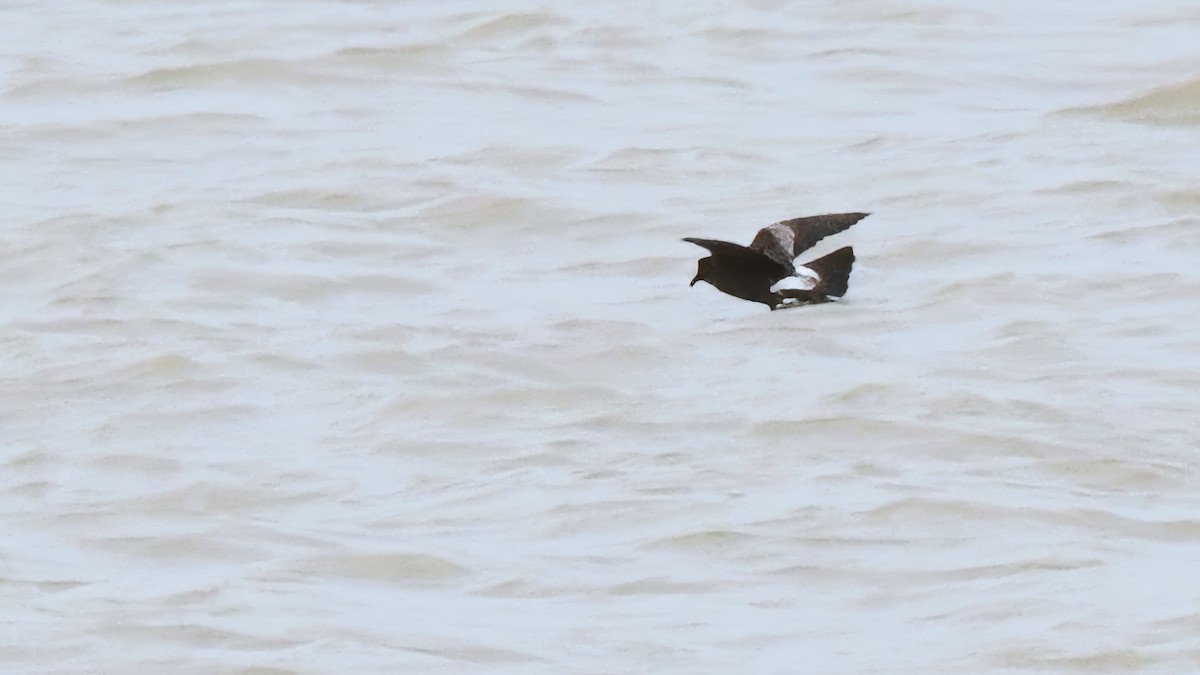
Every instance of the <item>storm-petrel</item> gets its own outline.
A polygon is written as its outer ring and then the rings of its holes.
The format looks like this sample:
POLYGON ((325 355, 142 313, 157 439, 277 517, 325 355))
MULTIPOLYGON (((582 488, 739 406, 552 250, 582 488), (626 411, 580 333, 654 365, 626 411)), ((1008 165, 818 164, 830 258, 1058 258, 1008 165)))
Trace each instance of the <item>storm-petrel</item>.
POLYGON ((781 221, 760 229, 749 247, 723 241, 693 238, 682 239, 706 248, 713 255, 698 260, 698 271, 690 286, 704 280, 726 294, 767 305, 773 310, 794 305, 828 302, 831 297, 842 297, 847 290, 848 280, 855 257, 851 247, 845 247, 796 268, 793 263, 794 258, 827 236, 841 232, 866 217, 868 213, 845 213, 813 216, 781 221))

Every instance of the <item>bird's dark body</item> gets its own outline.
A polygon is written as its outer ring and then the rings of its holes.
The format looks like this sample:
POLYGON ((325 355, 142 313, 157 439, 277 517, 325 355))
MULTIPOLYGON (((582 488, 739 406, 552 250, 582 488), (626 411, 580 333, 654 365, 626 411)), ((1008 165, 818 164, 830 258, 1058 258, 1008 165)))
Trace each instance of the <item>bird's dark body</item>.
POLYGON ((844 230, 868 215, 864 212, 806 217, 779 222, 761 229, 749 247, 718 240, 687 238, 683 240, 707 248, 712 255, 698 261, 698 273, 692 282, 705 281, 725 293, 745 300, 765 304, 773 310, 791 301, 797 304, 812 304, 830 301, 830 297, 841 297, 847 291, 848 279, 854 260, 853 248, 845 247, 802 266, 816 273, 818 280, 812 289, 782 289, 772 293, 771 288, 781 280, 797 274, 793 259, 823 238, 844 230))
POLYGON ((699 262, 698 280, 706 281, 725 293, 745 300, 773 305, 774 294, 769 289, 780 280, 794 273, 792 269, 749 249, 727 242, 689 238, 684 240, 708 248, 714 254, 699 262))

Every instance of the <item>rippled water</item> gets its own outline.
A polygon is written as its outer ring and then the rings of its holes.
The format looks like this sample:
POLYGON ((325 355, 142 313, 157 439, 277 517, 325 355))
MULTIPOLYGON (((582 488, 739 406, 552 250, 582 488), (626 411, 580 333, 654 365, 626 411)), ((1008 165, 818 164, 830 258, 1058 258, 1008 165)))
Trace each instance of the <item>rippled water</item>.
POLYGON ((9 3, 0 9, 0 178, 4 182, 0 387, 3 632, 0 659, 11 672, 1143 672, 1189 672, 1200 666, 1200 500, 1196 490, 1200 369, 1199 13, 1192 3, 751 2, 563 5, 335 2, 129 2, 9 3), (871 211, 873 215, 812 253, 853 244, 859 259, 843 302, 776 313, 689 283, 702 250, 678 240, 687 235, 747 242, 762 224, 826 211, 871 211))

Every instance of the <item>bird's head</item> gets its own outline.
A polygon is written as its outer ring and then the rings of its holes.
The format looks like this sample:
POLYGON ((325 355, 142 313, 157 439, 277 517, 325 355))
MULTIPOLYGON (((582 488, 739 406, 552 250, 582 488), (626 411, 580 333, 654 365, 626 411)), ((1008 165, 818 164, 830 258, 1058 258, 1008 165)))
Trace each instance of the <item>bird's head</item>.
POLYGON ((700 281, 708 281, 709 274, 714 270, 713 258, 711 256, 703 258, 698 261, 698 269, 696 275, 688 286, 693 286, 700 281))

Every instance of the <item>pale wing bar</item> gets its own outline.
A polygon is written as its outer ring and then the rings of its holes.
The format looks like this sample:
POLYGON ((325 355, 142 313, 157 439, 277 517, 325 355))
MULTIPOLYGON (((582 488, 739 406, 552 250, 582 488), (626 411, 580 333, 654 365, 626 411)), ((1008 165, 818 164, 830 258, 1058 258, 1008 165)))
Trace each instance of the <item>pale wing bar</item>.
POLYGON ((778 263, 790 265, 796 256, 813 246, 823 238, 844 231, 868 215, 868 213, 844 213, 813 216, 781 221, 763 228, 756 235, 749 248, 760 251, 778 263))

